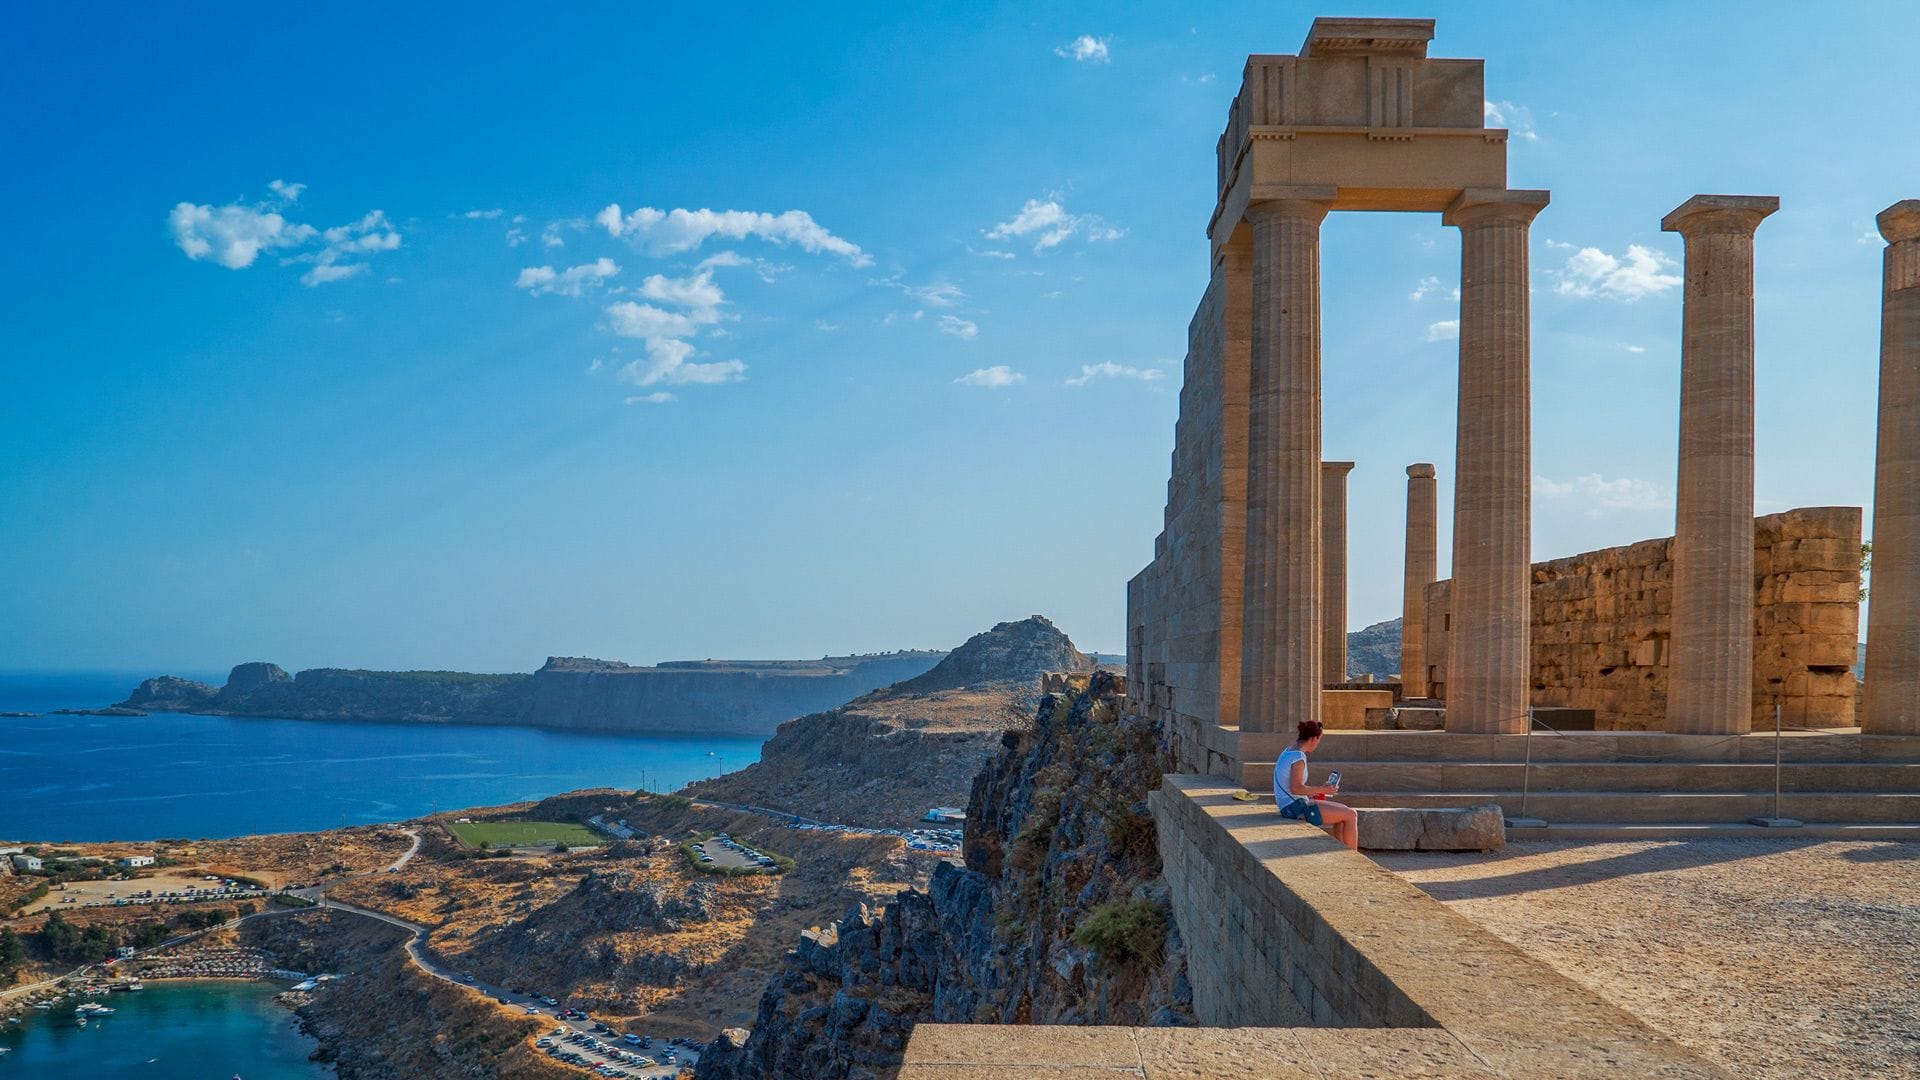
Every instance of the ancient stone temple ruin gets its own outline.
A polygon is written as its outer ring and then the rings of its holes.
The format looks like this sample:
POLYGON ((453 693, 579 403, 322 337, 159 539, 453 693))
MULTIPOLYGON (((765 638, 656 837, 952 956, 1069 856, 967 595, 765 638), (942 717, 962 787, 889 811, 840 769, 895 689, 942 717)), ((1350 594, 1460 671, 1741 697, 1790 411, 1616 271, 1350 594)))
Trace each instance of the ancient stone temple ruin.
MULTIPOLYGON (((1529 230, 1550 194, 1508 186, 1508 132, 1485 126, 1484 61, 1430 57, 1431 20, 1319 19, 1297 55, 1251 55, 1217 147, 1217 202, 1208 224, 1212 273, 1190 327, 1164 522, 1151 563, 1128 584, 1129 690, 1134 705, 1164 721, 1183 767, 1240 779, 1255 791, 1302 719, 1356 732, 1322 747, 1321 757, 1377 762, 1508 761, 1516 751, 1497 738, 1457 744, 1448 736, 1517 737, 1546 728, 1582 736, 1535 752, 1587 761, 1770 762, 1774 721, 1804 736, 1782 756, 1840 762, 1900 751, 1861 738, 1920 734, 1920 287, 1920 203, 1902 202, 1880 217, 1887 248, 1873 641, 1864 711, 1856 714, 1862 510, 1850 507, 1811 508, 1754 518, 1754 266, 1756 233, 1780 200, 1761 195, 1682 195, 1659 226, 1684 238, 1685 260, 1675 535, 1531 564, 1529 230), (1322 461, 1320 238, 1324 217, 1340 210, 1433 213, 1461 233, 1457 440, 1452 463, 1358 462, 1359 467, 1407 469, 1402 670, 1397 682, 1366 687, 1346 681, 1346 578, 1391 568, 1348 566, 1346 475, 1357 463, 1322 461), (1451 574, 1438 580, 1436 478, 1449 467, 1453 481, 1451 574)), ((1822 820, 1916 820, 1911 779, 1890 789, 1828 773, 1801 777, 1803 810, 1822 820)), ((1519 779, 1488 772, 1446 781, 1434 769, 1381 775, 1354 796, 1391 805, 1458 794, 1502 796, 1519 779)), ((1753 800, 1635 808, 1629 800, 1566 800, 1563 810, 1580 818, 1654 812, 1742 821, 1753 800)), ((1729 773, 1642 772, 1592 780, 1617 794, 1728 783, 1729 773)), ((1758 772, 1731 791, 1757 796, 1768 785, 1758 772)))

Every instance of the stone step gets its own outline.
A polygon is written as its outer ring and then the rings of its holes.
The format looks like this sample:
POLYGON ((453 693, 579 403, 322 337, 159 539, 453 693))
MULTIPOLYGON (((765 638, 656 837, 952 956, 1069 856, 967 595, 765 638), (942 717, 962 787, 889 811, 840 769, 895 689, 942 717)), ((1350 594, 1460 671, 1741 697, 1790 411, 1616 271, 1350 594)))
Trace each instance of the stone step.
MULTIPOLYGON (((1774 814, 1773 794, 1723 793, 1571 792, 1530 792, 1525 799, 1525 815, 1556 823, 1601 822, 1650 823, 1742 823, 1753 817, 1774 814)), ((1903 824, 1920 823, 1920 794, 1873 794, 1846 792, 1799 792, 1782 795, 1779 806, 1781 815, 1812 824, 1841 823, 1903 824)), ((1521 815, 1522 797, 1519 791, 1439 793, 1414 792, 1353 794, 1343 792, 1339 801, 1358 808, 1391 807, 1431 808, 1475 806, 1491 802, 1499 805, 1509 817, 1521 815)))
MULTIPOLYGON (((1775 759, 1776 741, 1771 732, 1737 736, 1671 735, 1659 732, 1580 732, 1561 734, 1474 735, 1439 731, 1334 731, 1326 732, 1315 760, 1431 762, 1519 762, 1531 755, 1533 761, 1656 762, 1706 761, 1769 764, 1775 759)), ((1920 764, 1920 736, 1864 736, 1854 730, 1825 732, 1788 732, 1777 743, 1783 761, 1806 762, 1872 762, 1920 764)), ((1292 741, 1292 735, 1235 733, 1242 746, 1231 755, 1245 760, 1272 759, 1292 741)))
MULTIPOLYGON (((1311 776, 1322 781, 1331 769, 1341 770, 1343 788, 1351 792, 1404 791, 1520 790, 1524 772, 1531 791, 1591 791, 1771 793, 1775 770, 1773 764, 1708 763, 1536 762, 1530 767, 1520 763, 1399 762, 1336 761, 1317 754, 1312 762, 1311 776)), ((1920 764, 1872 762, 1793 762, 1780 767, 1780 785, 1783 791, 1920 793, 1920 764)), ((1270 790, 1271 765, 1264 766, 1268 779, 1265 790, 1270 790)))
POLYGON ((1790 840, 1795 839, 1879 841, 1920 841, 1920 824, 1809 824, 1796 828, 1771 828, 1742 823, 1728 824, 1628 823, 1596 823, 1550 824, 1537 828, 1507 828, 1507 842, 1542 841, 1620 841, 1643 840, 1720 839, 1790 840))

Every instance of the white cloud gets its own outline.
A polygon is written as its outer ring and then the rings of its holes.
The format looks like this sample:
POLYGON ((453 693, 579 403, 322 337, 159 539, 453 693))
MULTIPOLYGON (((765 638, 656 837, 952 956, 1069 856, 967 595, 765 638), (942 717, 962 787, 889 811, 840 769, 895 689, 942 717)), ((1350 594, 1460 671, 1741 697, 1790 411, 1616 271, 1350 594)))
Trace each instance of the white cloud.
POLYGON ((678 400, 674 394, 664 391, 657 391, 648 394, 629 396, 624 399, 625 405, 646 404, 663 404, 678 400))
POLYGON ((235 204, 218 207, 179 202, 169 216, 169 224, 176 243, 191 260, 209 259, 229 269, 241 269, 252 265, 261 251, 304 244, 317 233, 312 227, 288 222, 282 215, 262 208, 235 204))
POLYGON ((550 222, 542 229, 541 240, 544 247, 551 249, 565 246, 564 232, 583 230, 586 226, 586 220, 579 218, 571 218, 550 222))
POLYGON ((1094 37, 1090 35, 1081 35, 1065 45, 1053 48, 1055 55, 1065 58, 1070 58, 1079 62, 1110 63, 1109 39, 1094 37))
POLYGON ((734 240, 755 238, 785 245, 796 245, 809 253, 837 255, 860 267, 871 265, 872 259, 852 242, 831 233, 804 211, 791 210, 778 214, 731 210, 725 211, 676 209, 666 211, 644 206, 624 216, 618 203, 606 206, 593 220, 615 238, 626 237, 645 244, 652 253, 663 255, 695 250, 712 237, 734 240))
POLYGON ((1879 245, 1884 243, 1884 237, 1875 228, 1869 228, 1864 231, 1856 238, 1856 242, 1862 245, 1879 245))
POLYGON ((712 280, 710 270, 700 270, 690 277, 676 278, 658 274, 649 276, 636 291, 651 304, 626 299, 604 309, 610 328, 620 336, 641 339, 648 354, 647 359, 631 361, 620 370, 620 379, 639 386, 723 383, 743 379, 746 366, 740 359, 695 363, 693 338, 722 319, 723 290, 712 280))
POLYGON ((402 238, 380 210, 371 211, 355 222, 322 230, 286 219, 278 210, 296 201, 306 185, 275 180, 268 184, 274 198, 258 204, 233 203, 221 206, 179 202, 169 214, 169 227, 176 244, 190 260, 210 260, 229 269, 250 268, 264 251, 294 251, 281 260, 283 264, 310 264, 301 281, 310 286, 341 280, 362 272, 367 264, 348 260, 398 248, 402 238))
MULTIPOLYGON (((1683 280, 1673 259, 1659 252, 1640 245, 1629 245, 1624 256, 1617 257, 1591 247, 1581 248, 1569 256, 1563 269, 1557 273, 1556 291, 1561 295, 1579 298, 1601 297, 1629 301, 1635 301, 1681 285, 1683 280)), ((1556 247, 1572 246, 1549 244, 1556 247)))
POLYGON ((1674 502, 1671 493, 1661 485, 1650 481, 1632 478, 1607 478, 1593 472, 1562 483, 1537 474, 1533 479, 1534 494, 1553 499, 1576 499, 1585 504, 1589 514, 1595 516, 1604 510, 1655 511, 1672 509, 1674 502))
POLYGON ((985 231, 986 238, 994 240, 1033 237, 1035 252, 1055 247, 1079 232, 1090 242, 1113 241, 1125 235, 1124 230, 1110 226, 1092 215, 1077 215, 1069 213, 1056 195, 1043 200, 1029 198, 1014 216, 985 231))
POLYGON ((1641 354, 1646 352, 1645 347, 1635 344, 1626 344, 1623 346, 1628 353, 1641 354))
POLYGON ((1435 321, 1427 327, 1424 339, 1429 342, 1434 342, 1457 339, 1459 335, 1460 324, 1458 319, 1435 321))
POLYGON ((553 294, 576 297, 596 287, 619 272, 619 268, 611 259, 603 257, 592 263, 579 265, 556 272, 552 266, 525 267, 521 270, 515 284, 536 295, 553 294))
POLYGON ((946 308, 953 307, 966 298, 966 293, 958 286, 948 282, 939 282, 928 285, 912 286, 903 286, 906 292, 918 300, 931 306, 946 308))
POLYGON ((981 368, 954 380, 958 384, 998 389, 1026 382, 1026 376, 1013 370, 1007 365, 995 365, 990 367, 981 368))
POLYGON ((940 317, 938 326, 941 331, 964 340, 970 340, 976 337, 978 332, 977 324, 969 320, 952 315, 944 315, 940 317))
POLYGON ((1164 378, 1164 370, 1157 368, 1142 368, 1110 362, 1102 362, 1097 364, 1082 365, 1080 375, 1065 379, 1065 385, 1078 387, 1086 385, 1098 378, 1109 378, 1128 379, 1148 383, 1156 382, 1164 378))
POLYGON ((1510 101, 1484 101, 1484 119, 1488 126, 1508 129, 1511 134, 1527 141, 1538 141, 1538 135, 1534 127, 1530 109, 1510 101))
POLYGON ((490 209, 478 209, 465 212, 464 217, 469 220, 494 220, 502 216, 504 212, 500 207, 490 209))
POLYGON ((517 225, 509 227, 504 235, 508 248, 515 248, 526 242, 527 238, 525 230, 517 225))
POLYGON ((1428 276, 1420 279, 1413 290, 1409 295, 1410 300, 1417 302, 1423 301, 1427 297, 1442 288, 1442 281, 1437 276, 1428 276))

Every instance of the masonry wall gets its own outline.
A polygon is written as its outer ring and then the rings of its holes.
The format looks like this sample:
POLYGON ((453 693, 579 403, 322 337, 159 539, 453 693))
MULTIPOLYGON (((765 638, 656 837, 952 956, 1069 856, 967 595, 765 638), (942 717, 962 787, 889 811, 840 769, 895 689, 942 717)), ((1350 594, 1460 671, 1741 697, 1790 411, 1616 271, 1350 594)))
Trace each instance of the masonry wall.
MULTIPOLYGON (((1665 724, 1672 597, 1671 537, 1534 564, 1531 603, 1532 704, 1592 709, 1601 730, 1656 730, 1665 724)), ((1854 726, 1857 684, 1852 673, 1858 641, 1862 510, 1856 507, 1801 508, 1755 519, 1754 730, 1770 730, 1777 700, 1786 724, 1810 727, 1854 726)), ((1450 581, 1428 586, 1426 623, 1435 696, 1444 696, 1450 613, 1450 581)))
POLYGON ((1231 721, 1237 714, 1240 605, 1245 506, 1246 371, 1244 362, 1229 363, 1227 274, 1218 266, 1190 325, 1162 534, 1155 541, 1155 559, 1128 584, 1128 682, 1133 706, 1167 722, 1185 727, 1231 721))

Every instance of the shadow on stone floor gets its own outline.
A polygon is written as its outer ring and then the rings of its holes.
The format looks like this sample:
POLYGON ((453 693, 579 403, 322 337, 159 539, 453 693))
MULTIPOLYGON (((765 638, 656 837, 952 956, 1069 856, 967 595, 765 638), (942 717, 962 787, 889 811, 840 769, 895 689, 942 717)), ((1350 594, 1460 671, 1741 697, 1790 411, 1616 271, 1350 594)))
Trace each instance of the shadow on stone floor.
POLYGON ((1850 862, 1865 864, 1920 860, 1920 843, 1910 842, 1889 842, 1866 847, 1851 849, 1841 853, 1842 858, 1850 862))
MULTIPOLYGON (((1564 862, 1499 875, 1462 880, 1416 882, 1417 886, 1439 901, 1492 898, 1547 889, 1585 885, 1632 876, 1672 872, 1766 855, 1820 843, 1809 839, 1803 842, 1679 841, 1582 862, 1564 862)), ((1384 867, 1399 872, 1446 866, 1472 865, 1481 859, 1448 856, 1445 861, 1425 862, 1406 855, 1380 861, 1384 867)), ((1483 860, 1485 865, 1525 858, 1538 853, 1509 848, 1505 854, 1483 860)))

